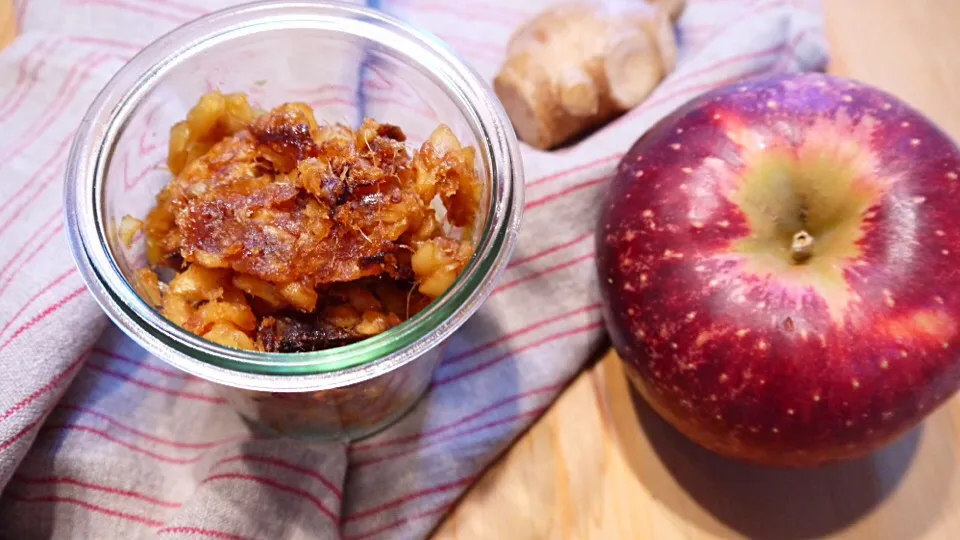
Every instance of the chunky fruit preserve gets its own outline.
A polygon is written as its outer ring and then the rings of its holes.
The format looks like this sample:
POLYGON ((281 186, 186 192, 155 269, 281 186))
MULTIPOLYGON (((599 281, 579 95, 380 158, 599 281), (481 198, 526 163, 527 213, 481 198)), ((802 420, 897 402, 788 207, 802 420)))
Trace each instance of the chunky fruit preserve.
POLYGON ((174 177, 158 195, 155 206, 143 224, 150 267, 138 271, 137 291, 169 320, 195 334, 224 346, 270 352, 308 352, 349 344, 390 329, 420 311, 451 285, 473 255, 472 235, 482 191, 474 165, 474 148, 462 146, 448 127, 440 125, 417 151, 409 151, 401 128, 367 119, 355 130, 342 125, 319 125, 309 105, 288 102, 269 111, 256 111, 244 95, 212 93, 203 96, 183 121, 171 128, 168 166, 174 177), (157 277, 165 271, 171 275, 166 281, 157 277))
MULTIPOLYGON (((192 333, 223 346, 272 353, 311 352, 347 345, 387 331, 416 314, 447 290, 475 253, 472 240, 482 194, 473 147, 463 147, 449 128, 440 124, 418 150, 409 151, 401 128, 367 119, 355 130, 342 125, 319 125, 309 105, 286 103, 268 111, 257 111, 242 94, 204 94, 184 120, 171 127, 168 165, 173 177, 156 197, 156 204, 143 222, 128 216, 120 224, 120 237, 129 244, 141 229, 145 236, 148 266, 137 271, 134 285, 140 296, 170 321, 192 333)), ((428 380, 430 364, 410 363, 387 375, 343 388, 301 393, 264 392, 225 387, 221 390, 242 414, 280 433, 355 431, 382 424, 417 396, 415 380, 428 380)))

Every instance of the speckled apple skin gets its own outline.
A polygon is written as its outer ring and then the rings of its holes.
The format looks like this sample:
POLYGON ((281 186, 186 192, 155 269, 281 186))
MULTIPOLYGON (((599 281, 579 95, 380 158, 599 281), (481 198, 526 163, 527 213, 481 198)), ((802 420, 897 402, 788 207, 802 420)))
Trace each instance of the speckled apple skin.
POLYGON ((912 108, 891 95, 856 82, 818 73, 753 79, 707 93, 675 111, 638 140, 621 161, 602 210, 596 237, 597 263, 607 326, 633 384, 658 413, 695 442, 726 456, 774 466, 808 467, 864 455, 890 442, 922 420, 954 393, 960 383, 960 226, 960 153, 950 138, 912 108), (862 213, 857 258, 837 260, 832 267, 843 284, 831 302, 820 289, 782 282, 776 274, 759 275, 731 253, 732 246, 753 234, 747 216, 731 195, 759 157, 774 148, 799 156, 798 147, 846 145, 859 188, 877 192, 874 203, 862 213))

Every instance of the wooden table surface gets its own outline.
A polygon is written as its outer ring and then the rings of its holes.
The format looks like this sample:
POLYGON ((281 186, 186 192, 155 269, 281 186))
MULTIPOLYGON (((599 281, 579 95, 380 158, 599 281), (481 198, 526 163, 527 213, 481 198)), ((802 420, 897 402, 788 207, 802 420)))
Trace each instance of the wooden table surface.
MULTIPOLYGON (((960 539, 960 395, 897 443, 866 459, 813 471, 785 471, 762 469, 725 460, 698 448, 667 426, 631 393, 616 355, 610 353, 578 378, 547 414, 486 473, 434 535, 434 540, 515 539, 655 539, 752 538, 787 540, 803 538, 908 539, 960 539)), ((834 70, 894 92, 932 117, 953 136, 960 138, 960 36, 960 0, 824 0, 834 70)), ((15 35, 11 0, 0 0, 0 49, 15 35)))
POLYGON ((0 0, 0 49, 3 49, 15 36, 17 32, 16 22, 14 13, 12 0, 0 0))
MULTIPOLYGON (((814 471, 767 470, 728 461, 695 447, 633 398, 616 355, 610 354, 580 376, 543 418, 482 478, 434 535, 434 540, 526 539, 670 539, 745 538, 788 540, 803 538, 886 539, 960 539, 960 395, 900 441, 870 458, 814 471)), ((833 59, 832 70, 887 89, 928 114, 955 137, 960 139, 960 0, 823 0, 833 59)))

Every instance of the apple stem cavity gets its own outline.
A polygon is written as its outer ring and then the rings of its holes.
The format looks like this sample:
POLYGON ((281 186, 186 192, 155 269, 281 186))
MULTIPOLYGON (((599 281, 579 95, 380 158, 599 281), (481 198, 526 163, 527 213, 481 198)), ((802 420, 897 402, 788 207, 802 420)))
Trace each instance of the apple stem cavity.
POLYGON ((795 264, 801 264, 809 260, 812 255, 814 241, 814 237, 805 230, 802 230, 793 235, 791 246, 791 256, 795 264))

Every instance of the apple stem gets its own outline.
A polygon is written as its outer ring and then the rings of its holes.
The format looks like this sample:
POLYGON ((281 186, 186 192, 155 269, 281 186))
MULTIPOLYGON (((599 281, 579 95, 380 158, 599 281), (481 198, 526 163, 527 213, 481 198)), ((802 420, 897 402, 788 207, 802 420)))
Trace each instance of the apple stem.
POLYGON ((802 230, 794 234, 791 245, 791 255, 794 262, 801 265, 811 257, 814 243, 814 237, 804 230, 802 230))

